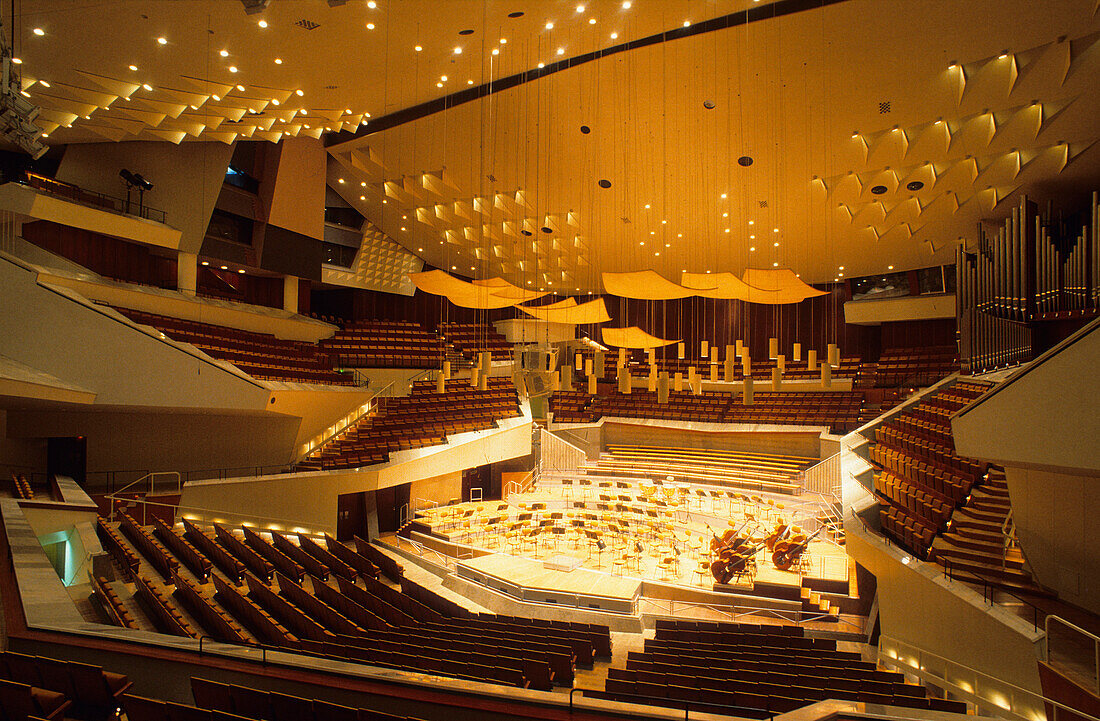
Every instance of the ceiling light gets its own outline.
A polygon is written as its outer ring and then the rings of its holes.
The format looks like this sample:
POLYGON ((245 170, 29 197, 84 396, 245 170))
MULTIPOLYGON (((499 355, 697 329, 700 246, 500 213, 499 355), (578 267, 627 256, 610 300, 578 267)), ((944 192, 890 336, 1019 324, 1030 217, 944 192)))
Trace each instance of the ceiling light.
POLYGON ((622 8, 625 9, 630 9, 632 4, 629 0, 627 0, 622 3, 622 8))
POLYGON ((245 87, 242 85, 238 84, 236 87, 236 88, 238 91, 243 92, 245 91, 245 87))
POLYGON ((727 194, 726 193, 722 193, 720 196, 721 199, 725 199, 727 198, 727 194))
POLYGON ((158 39, 157 37, 157 43, 161 45, 164 45, 168 43, 167 39, 163 37, 159 37, 158 39))
POLYGON ((44 80, 38 80, 39 84, 46 88, 50 88, 51 87, 50 83, 44 80))
POLYGON ((778 262, 773 262, 773 267, 778 267, 778 262))
POLYGON ((752 220, 751 220, 747 222, 750 225, 754 225, 754 221, 752 220))
POLYGON ((153 87, 150 85, 146 83, 141 86, 147 91, 153 91, 153 87))
POLYGON ((258 21, 258 26, 261 28, 267 28, 268 24, 266 20, 262 19, 258 21))
POLYGON ((338 183, 343 184, 345 183, 345 180, 343 178, 339 178, 338 181, 338 183))
POLYGON ((659 256, 660 254, 659 252, 655 252, 654 255, 655 256, 659 256))
POLYGON ((755 247, 750 247, 749 250, 750 252, 754 252, 755 251, 755 247))
POLYGON ((228 57, 229 53, 226 49, 222 49, 219 53, 220 56, 224 58, 224 57, 228 57))
POLYGON ((212 95, 213 100, 218 101, 222 100, 221 99, 221 97, 217 95, 212 95))
POLYGON ((366 187, 366 185, 367 185, 365 181, 361 181, 361 187, 366 187))
POLYGON ((455 47, 454 50, 454 54, 456 54, 457 55, 462 53, 462 48, 460 47, 455 47))
POLYGON ((842 271, 844 270, 844 266, 838 266, 838 269, 842 271))
POLYGON ((14 64, 22 64, 23 61, 20 59, 22 58, 14 57, 10 61, 14 64))
POLYGON ((576 12, 578 13, 582 13, 586 10, 584 5, 577 5, 576 8, 576 12))
POLYGON ((232 73, 234 73, 238 72, 238 68, 235 66, 229 66, 228 70, 232 73))
POLYGON ((590 18, 588 22, 590 23, 588 24, 594 24, 596 23, 596 19, 594 18, 590 18))
POLYGON ((373 0, 369 0, 367 4, 368 8, 371 9, 376 9, 377 5, 377 3, 373 0))
POLYGON ((272 102, 272 104, 276 106, 280 105, 280 102, 276 99, 273 98, 271 102, 272 102))
POLYGON ((499 41, 500 44, 507 44, 507 39, 505 38, 501 38, 499 41))
POLYGON ((39 28, 35 28, 34 27, 33 32, 36 36, 43 36, 45 33, 43 29, 39 28))
POLYGON ((724 212, 722 216, 723 217, 725 218, 729 216, 728 212, 724 212))
POLYGON ((724 231, 726 233, 732 232, 730 228, 725 228, 724 231))
POLYGON ((283 64, 281 63, 283 62, 281 58, 275 58, 274 61, 275 64, 279 65, 283 64))
POLYGON ((372 23, 367 23, 366 26, 368 30, 372 30, 375 29, 375 25, 372 23))
POLYGON ((499 55, 499 49, 495 48, 491 51, 491 54, 495 56, 498 55, 499 55))
POLYGON ((839 273, 838 275, 839 277, 843 277, 844 275, 843 273, 839 273))
POLYGON ((646 209, 650 209, 650 204, 647 204, 643 207, 646 209))
POLYGON ((448 79, 449 78, 445 75, 443 75, 442 74, 441 79, 442 82, 446 82, 448 79))
POLYGON ((690 22, 690 21, 685 20, 683 24, 684 27, 689 27, 691 23, 690 22))
POLYGON ((553 29, 554 25, 552 22, 547 22, 545 26, 545 29, 549 30, 553 29))
POLYGON ((611 39, 617 39, 618 35, 618 33, 616 32, 612 32, 610 35, 611 39))
POLYGON ((456 271, 457 267, 458 266, 452 265, 451 269, 456 271))
POLYGON ((207 266, 209 265, 209 261, 204 261, 206 260, 200 262, 202 266, 207 266))
POLYGON ((773 242, 773 247, 778 247, 780 243, 776 242, 774 244, 773 242))
POLYGON ((665 246, 667 248, 671 247, 671 245, 670 243, 666 243, 665 246))
POLYGON ((949 70, 953 70, 957 68, 957 63, 952 62, 954 63, 949 64, 948 68, 949 70))
POLYGON ((545 64, 543 62, 539 62, 537 66, 539 69, 544 68, 545 64))
POLYGON ((300 97, 304 96, 304 92, 301 89, 297 89, 295 92, 296 95, 300 97))
POLYGON ((998 59, 1007 59, 1008 55, 1007 53, 1002 53, 999 57, 998 59))
POLYGON ((563 55, 565 51, 563 47, 559 47, 557 50, 557 55, 563 55))
POLYGON ((468 79, 467 83, 469 84, 467 85, 473 85, 474 83, 475 82, 471 79, 468 79))
POLYGON ((245 270, 243 269, 239 269, 236 271, 240 274, 244 274, 245 272, 245 270))
POLYGON ((406 231, 406 228, 405 227, 401 227, 400 229, 402 232, 406 231))
POLYGON ((779 231, 779 229, 777 228, 773 228, 773 233, 778 233, 779 231))
POLYGON ((130 71, 137 71, 138 69, 139 68, 135 65, 132 64, 128 66, 130 71))
POLYGON ((750 234, 750 239, 755 239, 755 235, 754 234, 750 234))
POLYGON ((365 201, 366 199, 364 195, 361 195, 360 198, 361 201, 365 201))
POLYGON ((223 270, 228 270, 228 267, 224 265, 222 265, 221 268, 223 270))
POLYGON ((894 266, 893 265, 889 265, 888 268, 888 270, 893 270, 894 266))
POLYGON ((443 86, 444 85, 440 82, 437 82, 437 87, 442 88, 443 86))
POLYGON ((418 252, 423 252, 424 249, 422 248, 418 248, 418 252))
POLYGON ((413 49, 417 52, 421 52, 423 48, 419 45, 416 45, 413 49))
MULTIPOLYGON (((26 91, 21 89, 20 94, 25 97, 31 97, 31 95, 26 91)), ((90 116, 85 116, 85 119, 90 119, 90 116)))

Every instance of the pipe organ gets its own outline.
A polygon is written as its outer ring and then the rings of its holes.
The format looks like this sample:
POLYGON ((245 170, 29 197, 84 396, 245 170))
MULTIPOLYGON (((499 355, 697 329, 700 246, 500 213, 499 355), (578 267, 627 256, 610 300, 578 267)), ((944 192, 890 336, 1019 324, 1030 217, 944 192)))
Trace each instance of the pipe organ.
POLYGON ((1036 204, 1024 197, 994 236, 979 230, 979 242, 975 252, 970 253, 961 248, 957 253, 957 319, 961 365, 964 372, 981 372, 1030 360, 1033 356, 1033 325, 1045 321, 1092 317, 1100 306, 1100 207, 1097 192, 1093 194, 1085 222, 1073 225, 1039 213, 1036 204))

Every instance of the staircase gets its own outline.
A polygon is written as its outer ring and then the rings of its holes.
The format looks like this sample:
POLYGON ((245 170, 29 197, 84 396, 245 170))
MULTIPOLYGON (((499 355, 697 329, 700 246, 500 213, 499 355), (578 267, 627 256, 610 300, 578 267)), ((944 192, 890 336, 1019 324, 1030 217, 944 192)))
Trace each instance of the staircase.
POLYGON ((971 582, 1014 593, 1022 593, 1034 596, 1051 597, 1051 593, 1037 585, 1026 567, 1026 562, 1015 540, 1010 521, 1011 506, 1003 470, 991 467, 984 482, 973 489, 965 506, 957 507, 946 530, 935 539, 932 548, 933 559, 944 567, 952 578, 971 582))

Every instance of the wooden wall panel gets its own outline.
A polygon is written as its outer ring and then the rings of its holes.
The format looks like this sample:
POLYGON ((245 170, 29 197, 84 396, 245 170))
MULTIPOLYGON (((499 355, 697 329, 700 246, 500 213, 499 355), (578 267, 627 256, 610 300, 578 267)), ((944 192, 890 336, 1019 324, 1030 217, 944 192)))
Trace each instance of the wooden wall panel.
POLYGON ((148 247, 100 234, 47 221, 39 220, 23 224, 23 237, 28 241, 42 248, 72 261, 106 277, 124 281, 172 289, 176 288, 176 259, 155 254, 148 247))

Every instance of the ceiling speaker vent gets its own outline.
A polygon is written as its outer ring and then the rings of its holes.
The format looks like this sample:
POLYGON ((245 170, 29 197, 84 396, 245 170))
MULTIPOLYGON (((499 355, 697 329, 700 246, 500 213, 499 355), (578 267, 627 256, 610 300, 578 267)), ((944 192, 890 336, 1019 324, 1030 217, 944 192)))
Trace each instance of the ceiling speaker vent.
POLYGON ((295 23, 293 23, 297 26, 302 28, 306 30, 313 30, 320 26, 319 24, 314 22, 307 19, 301 19, 295 23))
POLYGON ((497 180, 493 174, 489 174, 485 177, 492 183, 496 183, 498 181, 497 180))
POLYGON ((879 102, 878 106, 880 115, 881 114, 891 113, 891 102, 888 100, 879 102))
POLYGON ((759 202, 758 200, 759 206, 759 208, 763 209, 768 207, 768 201, 766 200, 760 200, 759 202))
POLYGON ((631 220, 627 217, 622 217, 621 219, 624 224, 628 224, 631 223, 631 220))

